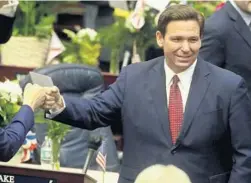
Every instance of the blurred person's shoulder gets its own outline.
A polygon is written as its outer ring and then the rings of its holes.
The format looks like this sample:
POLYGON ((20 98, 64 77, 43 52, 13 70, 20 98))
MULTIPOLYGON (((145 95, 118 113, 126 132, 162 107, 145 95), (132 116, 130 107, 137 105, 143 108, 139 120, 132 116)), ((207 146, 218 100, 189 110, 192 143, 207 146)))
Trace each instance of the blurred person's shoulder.
POLYGON ((205 24, 205 31, 214 31, 219 33, 220 34, 226 33, 229 32, 230 29, 232 29, 233 25, 229 15, 228 13, 229 9, 229 6, 233 6, 231 4, 227 3, 219 10, 218 10, 215 12, 210 16, 206 19, 205 24))

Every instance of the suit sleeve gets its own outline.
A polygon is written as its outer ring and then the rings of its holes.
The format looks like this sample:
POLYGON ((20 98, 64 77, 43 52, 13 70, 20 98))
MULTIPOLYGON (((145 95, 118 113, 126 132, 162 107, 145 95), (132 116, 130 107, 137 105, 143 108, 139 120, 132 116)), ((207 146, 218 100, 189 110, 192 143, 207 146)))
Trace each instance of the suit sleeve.
POLYGON ((224 46, 221 40, 224 36, 218 31, 220 30, 215 30, 214 26, 209 23, 206 22, 205 25, 204 33, 202 41, 202 45, 200 49, 199 56, 203 58, 204 60, 212 63, 213 64, 223 68, 225 64, 224 46))
POLYGON ((233 151, 233 165, 229 181, 229 183, 237 183, 235 182, 244 183, 249 183, 251 179, 251 166, 250 168, 251 162, 251 101, 249 97, 243 79, 236 90, 233 94, 231 98, 229 122, 231 134, 231 139, 233 151))
POLYGON ((123 69, 117 79, 115 83, 111 85, 108 89, 99 95, 91 99, 83 99, 76 97, 64 96, 64 99, 66 107, 60 114, 56 116, 53 120, 57 121, 77 127, 92 130, 99 127, 104 127, 113 124, 111 123, 121 122, 121 107, 123 102, 126 79, 126 69, 123 69))
POLYGON ((0 15, 0 26, 1 24, 0 33, 0 44, 6 43, 10 38, 12 33, 13 26, 14 20, 16 18, 12 17, 8 17, 3 15, 0 15))
POLYGON ((24 105, 15 116, 11 123, 7 126, 4 128, 0 128, 0 161, 9 161, 15 154, 24 142, 26 135, 32 127, 34 123, 34 115, 32 109, 28 106, 24 105))

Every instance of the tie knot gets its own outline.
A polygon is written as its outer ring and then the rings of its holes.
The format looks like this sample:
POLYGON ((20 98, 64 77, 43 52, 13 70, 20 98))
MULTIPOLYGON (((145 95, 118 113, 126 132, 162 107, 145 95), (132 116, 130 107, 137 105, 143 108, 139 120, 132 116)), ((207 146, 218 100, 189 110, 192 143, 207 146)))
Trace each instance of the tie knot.
POLYGON ((173 79, 173 84, 176 85, 177 85, 177 84, 179 81, 179 77, 176 75, 174 75, 172 81, 173 79))

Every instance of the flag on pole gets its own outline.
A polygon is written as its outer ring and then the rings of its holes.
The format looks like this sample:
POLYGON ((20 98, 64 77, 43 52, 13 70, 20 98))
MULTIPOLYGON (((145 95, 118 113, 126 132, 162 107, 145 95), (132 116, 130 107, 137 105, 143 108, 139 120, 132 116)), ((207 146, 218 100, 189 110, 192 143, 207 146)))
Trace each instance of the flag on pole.
POLYGON ((140 29, 144 26, 145 22, 144 13, 145 4, 144 0, 137 0, 134 11, 133 12, 131 15, 130 20, 131 18, 131 22, 134 28, 139 30, 140 29))
POLYGON ((22 148, 23 151, 22 154, 21 162, 25 162, 28 161, 33 158, 32 156, 34 155, 33 152, 37 147, 37 145, 36 134, 34 132, 30 131, 29 131, 21 148, 22 148))
POLYGON ((99 151, 96 158, 96 161, 101 168, 104 173, 106 170, 106 160, 107 154, 105 152, 105 143, 103 140, 103 144, 102 142, 100 149, 99 147, 99 151))

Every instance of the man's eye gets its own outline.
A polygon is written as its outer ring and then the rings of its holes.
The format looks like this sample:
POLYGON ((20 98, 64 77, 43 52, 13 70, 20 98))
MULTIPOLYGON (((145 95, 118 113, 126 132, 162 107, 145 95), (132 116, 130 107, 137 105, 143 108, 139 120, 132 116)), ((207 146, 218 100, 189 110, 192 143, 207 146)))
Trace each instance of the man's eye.
POLYGON ((198 41, 198 39, 196 38, 195 38, 188 39, 190 40, 188 41, 193 43, 198 41))
POLYGON ((178 42, 182 40, 181 38, 173 38, 172 40, 176 42, 178 42))

